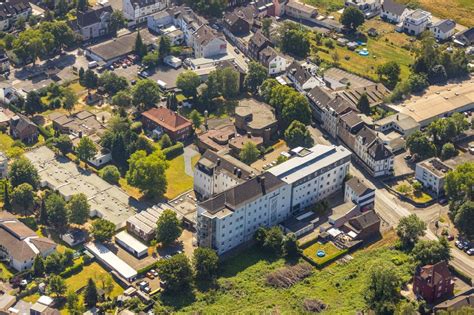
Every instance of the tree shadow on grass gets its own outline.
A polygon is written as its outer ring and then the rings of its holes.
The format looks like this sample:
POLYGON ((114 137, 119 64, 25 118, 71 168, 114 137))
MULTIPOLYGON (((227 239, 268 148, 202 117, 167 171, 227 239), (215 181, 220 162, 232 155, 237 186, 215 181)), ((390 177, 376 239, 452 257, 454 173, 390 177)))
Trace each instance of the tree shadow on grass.
POLYGON ((261 261, 264 261, 268 263, 272 263, 280 259, 277 255, 264 250, 259 247, 255 245, 249 247, 245 249, 240 250, 234 254, 224 259, 221 266, 221 270, 218 276, 226 278, 235 276, 239 273, 261 261))
POLYGON ((170 306, 178 310, 185 307, 190 305, 196 301, 196 297, 191 287, 188 287, 183 289, 178 292, 170 292, 161 294, 160 300, 162 304, 166 306, 170 306))

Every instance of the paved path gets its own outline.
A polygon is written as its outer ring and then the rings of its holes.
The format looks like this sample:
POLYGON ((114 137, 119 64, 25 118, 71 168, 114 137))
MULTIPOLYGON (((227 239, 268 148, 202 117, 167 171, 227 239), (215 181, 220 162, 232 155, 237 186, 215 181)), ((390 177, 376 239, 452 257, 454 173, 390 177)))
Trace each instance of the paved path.
POLYGON ((185 173, 190 176, 193 177, 193 170, 192 163, 192 159, 195 155, 200 154, 194 149, 195 148, 191 145, 184 148, 184 154, 183 152, 185 167, 185 173))

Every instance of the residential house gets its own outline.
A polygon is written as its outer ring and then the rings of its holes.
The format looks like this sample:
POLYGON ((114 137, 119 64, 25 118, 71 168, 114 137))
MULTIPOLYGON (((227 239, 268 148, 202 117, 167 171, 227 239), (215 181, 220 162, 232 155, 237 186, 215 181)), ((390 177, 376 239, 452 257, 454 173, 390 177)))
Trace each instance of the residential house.
POLYGON ((354 147, 352 148, 357 157, 362 161, 362 165, 365 166, 372 176, 376 177, 392 175, 393 171, 393 167, 394 155, 386 146, 378 136, 376 132, 365 126, 355 135, 354 147))
POLYGON ((30 310, 30 315, 60 315, 60 311, 57 309, 53 307, 54 303, 54 301, 51 297, 42 295, 31 307, 30 310))
POLYGON ((235 36, 242 36, 250 33, 251 25, 251 20, 246 19, 245 15, 239 13, 243 12, 235 10, 226 14, 225 15, 223 20, 224 26, 229 32, 235 36))
POLYGON ((160 33, 162 29, 168 26, 173 25, 174 19, 173 20, 174 17, 173 12, 169 9, 164 9, 166 10, 159 11, 153 14, 147 16, 147 25, 148 29, 155 32, 160 33))
POLYGON ((355 136, 366 124, 362 118, 362 114, 358 113, 358 112, 354 110, 346 113, 340 117, 337 123, 337 135, 349 148, 353 148, 355 144, 355 136))
POLYGON ((8 265, 18 271, 23 271, 31 268, 34 260, 37 255, 40 255, 44 258, 56 251, 56 243, 47 238, 40 237, 32 230, 23 223, 18 220, 12 215, 7 212, 0 212, 0 258, 4 261, 6 261, 8 265))
POLYGON ((9 58, 5 52, 6 51, 0 51, 0 73, 10 72, 10 63, 9 58))
POLYGON ((269 105, 254 99, 245 99, 240 101, 238 106, 235 109, 235 125, 238 131, 242 133, 250 133, 252 136, 261 137, 265 145, 268 145, 277 133, 278 127, 278 122, 273 108, 269 105))
POLYGON ((445 178, 448 172, 453 169, 447 165, 437 158, 430 158, 416 164, 415 177, 423 186, 425 188, 440 196, 444 194, 444 190, 445 178))
POLYGON ((141 23, 146 21, 148 16, 164 9, 167 7, 167 0, 122 0, 122 11, 124 16, 127 20, 132 21, 136 23, 141 23))
POLYGON ((8 158, 5 154, 5 153, 0 151, 0 178, 6 178, 8 173, 8 158))
POLYGON ((431 22, 431 13, 420 9, 416 9, 416 10, 408 14, 403 22, 402 30, 410 35, 417 36, 419 35, 427 29, 431 22))
POLYGON ((195 58, 210 58, 221 55, 225 55, 227 52, 227 43, 223 34, 218 32, 207 25, 202 25, 193 35, 193 47, 195 58))
POLYGON ((432 265, 427 265, 417 269, 413 281, 413 292, 418 296, 422 298, 429 303, 434 303, 440 299, 452 296, 454 291, 454 278, 449 270, 448 264, 445 260, 432 265))
POLYGON ((314 76, 312 72, 312 68, 308 63, 301 64, 297 61, 293 61, 287 68, 287 76, 297 90, 302 93, 305 94, 316 86, 321 86, 325 84, 322 81, 317 79, 315 75, 314 76))
POLYGON ((71 28, 79 34, 81 35, 83 40, 85 41, 99 37, 101 37, 109 34, 109 29, 110 17, 113 11, 112 7, 109 5, 100 5, 95 7, 89 8, 85 11, 79 10, 76 15, 76 19, 70 22, 71 28))
POLYGON ((382 104, 387 96, 392 92, 386 88, 383 84, 379 83, 374 83, 374 84, 362 87, 355 87, 341 90, 336 93, 346 99, 355 109, 362 95, 365 94, 367 97, 369 102, 369 106, 372 107, 382 104))
POLYGON ((375 189, 371 188, 363 181, 356 177, 352 177, 352 178, 345 182, 345 186, 344 201, 346 202, 351 201, 355 203, 362 212, 369 209, 373 209, 375 198, 375 189))
POLYGON ((259 17, 271 16, 275 16, 275 0, 256 0, 251 2, 253 6, 256 10, 259 17))
POLYGON ((384 0, 382 5, 381 12, 381 18, 389 22, 396 24, 402 23, 405 19, 407 15, 412 11, 405 7, 407 6, 400 3, 395 0, 384 0))
POLYGON ((465 30, 459 33, 454 36, 454 42, 459 45, 466 47, 474 44, 474 27, 472 27, 470 28, 465 30))
POLYGON ((10 0, 8 1, 4 1, 0 3, 0 31, 5 31, 9 29, 16 22, 19 17, 23 18, 27 21, 32 11, 31 5, 30 5, 29 1, 25 0, 10 0))
POLYGON ((345 2, 345 6, 347 7, 351 6, 359 9, 364 15, 367 19, 373 17, 377 15, 381 12, 381 6, 382 8, 381 0, 346 0, 345 2))
POLYGON ((330 91, 323 87, 319 86, 315 86, 314 88, 309 91, 306 95, 309 101, 310 106, 312 110, 312 114, 314 119, 319 122, 322 122, 322 118, 325 108, 330 101, 334 99, 334 95, 330 93, 330 91))
POLYGON ((285 58, 282 54, 278 52, 272 47, 268 47, 259 52, 259 60, 267 69, 270 76, 285 72, 287 68, 289 63, 289 59, 285 58))
POLYGON ((337 138, 339 125, 339 121, 340 117, 351 112, 357 111, 358 110, 354 107, 346 100, 340 96, 337 95, 336 97, 329 101, 325 107, 323 107, 322 117, 322 126, 334 139, 337 138))
POLYGON ((174 141, 182 141, 187 139, 191 135, 192 131, 192 125, 190 121, 184 117, 173 111, 164 107, 157 108, 153 108, 141 114, 144 127, 149 130, 153 130, 154 134, 158 135, 160 138, 163 133, 169 134, 167 135, 174 141))
POLYGON ((380 226, 381 222, 380 218, 374 210, 369 210, 348 220, 341 229, 348 235, 356 235, 352 238, 355 240, 362 240, 364 241, 380 235, 380 226))
POLYGON ((10 133, 13 138, 27 143, 31 143, 36 142, 39 135, 38 126, 29 119, 25 115, 18 114, 11 118, 10 123, 10 133))
POLYGON ((453 36, 455 31, 456 23, 454 20, 446 19, 437 22, 430 26, 430 30, 433 34, 436 39, 440 41, 444 41, 449 39, 453 36))
POLYGON ((433 309, 434 314, 438 314, 442 311, 449 312, 458 311, 464 308, 469 308, 469 307, 474 309, 474 288, 472 288, 460 293, 454 297, 446 301, 440 303, 434 306, 433 309))
POLYGON ((251 38, 249 41, 248 46, 248 56, 254 60, 259 60, 259 55, 262 50, 268 47, 273 47, 272 43, 269 39, 265 37, 261 31, 257 31, 251 38))
POLYGON ((408 137, 416 131, 420 130, 420 126, 411 116, 401 113, 398 113, 391 115, 376 121, 374 121, 374 130, 379 131, 386 133, 387 132, 395 131, 399 133, 404 137, 408 137))
POLYGON ((194 36, 197 31, 201 26, 209 24, 207 20, 194 12, 191 8, 183 6, 176 6, 169 9, 173 16, 173 24, 183 31, 184 35, 185 42, 187 46, 193 47, 194 36))
POLYGON ((291 0, 287 2, 287 3, 284 10, 285 14, 290 17, 299 21, 303 20, 313 22, 315 21, 318 15, 317 9, 315 7, 311 6, 299 1, 293 0, 291 0))
MULTIPOLYGON (((9 104, 18 100, 18 94, 15 88, 9 83, 4 82, 0 82, 0 103, 5 105, 9 105, 9 104)), ((7 110, 10 112, 9 116, 8 121, 13 115, 10 114, 10 113, 14 113, 7 109, 2 109, 2 111, 6 111, 7 110)), ((4 120, 0 119, 0 124, 2 124, 4 120)))

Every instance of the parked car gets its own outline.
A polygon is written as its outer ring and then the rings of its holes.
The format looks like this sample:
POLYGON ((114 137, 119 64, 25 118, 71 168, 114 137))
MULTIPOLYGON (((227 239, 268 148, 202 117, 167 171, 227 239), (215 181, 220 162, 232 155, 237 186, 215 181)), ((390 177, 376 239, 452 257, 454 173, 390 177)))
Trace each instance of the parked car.
POLYGON ((149 271, 156 277, 158 277, 158 272, 156 270, 152 269, 149 271))
POLYGON ((404 156, 404 159, 407 160, 411 160, 412 159, 412 155, 408 154, 404 156))
POLYGON ((139 283, 139 287, 142 288, 146 287, 150 284, 146 281, 142 281, 139 283))
POLYGON ((466 253, 471 256, 474 255, 474 248, 471 248, 467 250, 466 253))
POLYGON ((448 241, 453 241, 454 240, 454 236, 452 235, 448 235, 447 238, 448 241))
POLYGON ((444 205, 448 203, 446 202, 448 202, 446 198, 443 198, 439 199, 439 204, 444 205))
POLYGON ((237 54, 240 54, 240 50, 238 48, 234 48, 234 52, 237 54))
POLYGON ((171 257, 172 256, 168 254, 163 257, 166 259, 170 259, 171 257))
POLYGON ((474 154, 474 142, 472 143, 470 143, 469 146, 469 152, 470 154, 474 154))
POLYGON ((155 277, 155 276, 151 271, 146 273, 146 277, 150 279, 154 279, 155 277))
POLYGON ((456 239, 455 246, 458 247, 459 249, 463 249, 464 246, 462 241, 458 239, 457 241, 456 239))

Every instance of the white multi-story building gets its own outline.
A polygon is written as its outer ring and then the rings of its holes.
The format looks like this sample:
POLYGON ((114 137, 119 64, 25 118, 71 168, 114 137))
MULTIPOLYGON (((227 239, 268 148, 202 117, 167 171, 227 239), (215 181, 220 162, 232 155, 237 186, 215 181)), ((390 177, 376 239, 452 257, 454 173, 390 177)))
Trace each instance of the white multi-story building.
POLYGON ((166 8, 168 0, 122 0, 122 8, 124 17, 128 20, 133 21, 136 23, 146 22, 148 16, 153 14, 166 8))
POLYGON ((335 146, 317 145, 309 149, 303 148, 298 148, 291 151, 296 155, 287 161, 272 168, 268 171, 283 181, 290 185, 292 191, 291 196, 291 213, 298 212, 341 189, 345 178, 348 172, 351 158, 351 152, 342 146, 335 146))
POLYGON ((418 9, 408 14, 403 22, 403 31, 410 35, 417 36, 426 30, 431 22, 431 13, 420 9, 418 9))
POLYGON ((4 178, 7 176, 8 170, 8 159, 6 155, 2 152, 0 152, 0 178, 4 178))
POLYGON ((195 58, 209 58, 213 57, 227 54, 227 43, 223 34, 218 32, 207 25, 202 25, 193 35, 193 46, 194 54, 195 58))
POLYGON ((336 95, 336 97, 329 101, 323 108, 321 115, 322 126, 333 138, 337 137, 339 125, 339 121, 340 117, 346 114, 355 110, 347 101, 340 96, 336 95))
POLYGON ((447 19, 443 20, 441 20, 431 26, 430 29, 436 39, 442 41, 447 40, 453 36, 455 31, 456 23, 455 21, 447 19))
POLYGON ((304 94, 305 94, 312 89, 317 86, 325 86, 321 79, 315 77, 315 68, 310 64, 305 63, 301 64, 297 61, 293 61, 287 68, 287 76, 294 85, 295 89, 304 94))
POLYGON ((279 53, 272 47, 268 47, 264 49, 259 53, 259 59, 262 64, 266 67, 269 75, 275 75, 284 72, 288 68, 289 60, 279 53))
POLYGON ((345 182, 344 202, 348 202, 351 201, 355 203, 361 211, 372 209, 374 204, 375 198, 375 189, 369 187, 362 181, 358 177, 354 177, 345 182))
POLYGON ((408 14, 412 11, 409 9, 404 5, 399 3, 394 0, 384 0, 382 6, 381 14, 381 18, 387 21, 397 24, 403 22, 408 14))
POLYGON ((250 176, 257 174, 258 172, 240 161, 228 155, 219 155, 212 151, 208 150, 203 155, 197 164, 194 170, 194 189, 199 199, 205 199, 218 194, 248 180, 250 176))
POLYGON ((366 18, 370 18, 380 13, 382 4, 381 5, 381 0, 346 0, 345 2, 345 6, 348 7, 352 6, 353 7, 358 8, 363 13, 366 18))
POLYGON ((437 158, 431 158, 420 162, 416 164, 415 177, 421 184, 422 182, 423 187, 432 191, 438 196, 442 195, 444 191, 445 178, 448 172, 452 170, 452 169, 437 158))
POLYGON ((219 255, 247 241, 251 240, 256 230, 261 226, 267 227, 274 226, 290 217, 291 195, 291 190, 290 186, 270 173, 262 175, 256 176, 213 197, 197 205, 197 237, 199 246, 210 247, 216 250, 219 255))

